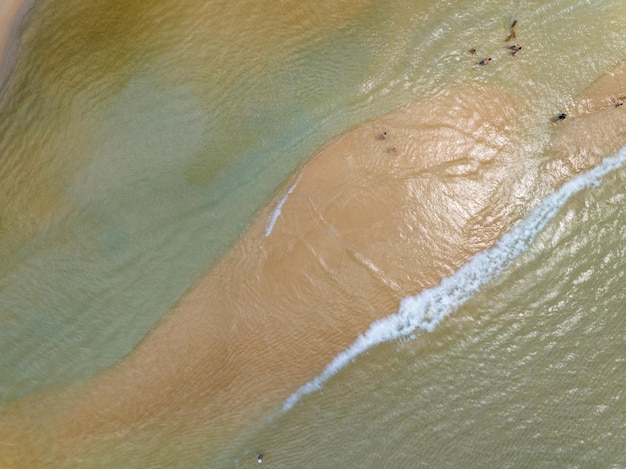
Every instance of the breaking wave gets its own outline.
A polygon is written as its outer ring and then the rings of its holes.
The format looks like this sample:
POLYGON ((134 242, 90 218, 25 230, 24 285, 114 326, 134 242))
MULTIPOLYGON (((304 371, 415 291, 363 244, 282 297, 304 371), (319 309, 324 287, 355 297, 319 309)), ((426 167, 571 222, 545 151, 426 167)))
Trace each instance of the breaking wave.
POLYGON ((281 213, 282 207, 291 193, 294 191, 300 179, 300 175, 291 187, 289 188, 287 192, 279 202, 273 212, 267 225, 266 230, 264 236, 268 237, 271 233, 277 220, 281 213))

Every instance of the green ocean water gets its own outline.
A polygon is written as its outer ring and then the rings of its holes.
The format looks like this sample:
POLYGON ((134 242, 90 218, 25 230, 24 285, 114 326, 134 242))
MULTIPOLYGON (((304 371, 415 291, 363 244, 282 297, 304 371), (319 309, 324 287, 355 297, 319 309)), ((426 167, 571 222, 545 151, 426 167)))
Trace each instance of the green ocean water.
MULTIPOLYGON (((16 65, 0 95, 0 405, 52 386, 86 378, 122 359, 242 234, 259 209, 281 197, 280 186, 304 162, 335 137, 369 119, 461 83, 497 85, 511 91, 533 111, 523 118, 515 153, 531 175, 550 159, 551 134, 539 120, 557 113, 604 72, 624 60, 626 5, 616 1, 374 1, 354 10, 350 1, 306 6, 296 2, 142 2, 57 0, 37 2, 23 22, 16 65), (512 60, 502 46, 512 19, 519 19, 519 41, 525 49, 512 60), (471 46, 494 58, 487 74, 475 67, 467 52, 471 46)), ((333 378, 323 390, 275 421, 259 424, 205 465, 223 467, 255 465, 254 451, 264 451, 274 467, 624 466, 625 428, 624 258, 626 209, 622 169, 596 189, 574 198, 514 267, 435 331, 405 344, 383 344, 333 378)), ((136 466, 159 457, 130 448, 136 466)), ((524 199, 528 207, 546 191, 539 182, 524 199)), ((202 448, 190 447, 189 468, 203 458, 202 448)))

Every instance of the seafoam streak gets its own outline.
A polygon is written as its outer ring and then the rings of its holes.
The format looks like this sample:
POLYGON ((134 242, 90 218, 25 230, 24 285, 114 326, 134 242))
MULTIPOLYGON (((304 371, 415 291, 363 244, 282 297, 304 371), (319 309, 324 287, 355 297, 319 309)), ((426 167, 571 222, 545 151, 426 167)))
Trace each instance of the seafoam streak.
POLYGON ((616 154, 606 158, 594 168, 573 178, 543 200, 529 215, 501 237, 493 247, 476 255, 453 275, 443 279, 438 286, 425 290, 414 296, 405 297, 401 302, 397 312, 372 323, 368 330, 357 338, 353 344, 334 358, 322 373, 293 393, 283 404, 283 411, 290 410, 303 396, 320 389, 327 380, 365 351, 378 344, 410 335, 418 328, 428 332, 433 331, 445 317, 454 312, 467 301, 478 293, 481 287, 499 276, 515 259, 526 251, 537 236, 564 205, 570 197, 585 189, 598 186, 605 175, 626 164, 626 146, 616 154))
POLYGON ((292 186, 288 190, 287 192, 279 202, 274 210, 266 228, 264 236, 268 237, 271 233, 277 220, 281 213, 282 207, 286 201, 288 197, 295 189, 301 177, 302 176, 298 176, 298 177, 292 186))

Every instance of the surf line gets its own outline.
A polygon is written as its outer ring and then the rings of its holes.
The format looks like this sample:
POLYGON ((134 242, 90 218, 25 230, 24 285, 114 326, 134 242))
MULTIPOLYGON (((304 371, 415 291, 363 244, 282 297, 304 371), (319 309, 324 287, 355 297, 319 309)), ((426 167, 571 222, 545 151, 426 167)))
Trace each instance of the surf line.
POLYGON ((271 233, 277 220, 281 213, 282 207, 286 201, 288 197, 295 189, 300 180, 301 176, 300 174, 293 184, 288 190, 287 192, 279 202, 274 210, 270 219, 267 225, 264 237, 268 237, 271 233))
POLYGON ((402 299, 397 312, 372 323, 367 331, 358 337, 353 344, 335 357, 318 376, 304 385, 287 398, 282 407, 283 412, 288 411, 304 396, 321 389, 326 381, 364 352, 381 343, 412 335, 417 328, 431 333, 444 318, 452 313, 478 293, 481 287, 496 278, 513 263, 515 259, 528 250, 535 238, 556 215, 570 197, 585 189, 599 186, 604 176, 626 164, 626 146, 614 155, 606 158, 589 171, 580 174, 565 183, 558 189, 543 199, 539 205, 533 209, 527 217, 519 222, 499 239, 494 246, 475 255, 452 276, 444 278, 439 285, 402 299))

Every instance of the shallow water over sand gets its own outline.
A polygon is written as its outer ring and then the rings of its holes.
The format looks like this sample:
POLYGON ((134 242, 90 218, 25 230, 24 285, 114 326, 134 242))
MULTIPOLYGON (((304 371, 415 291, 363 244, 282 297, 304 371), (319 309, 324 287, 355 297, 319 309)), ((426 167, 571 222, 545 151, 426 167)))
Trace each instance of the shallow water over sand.
POLYGON ((121 2, 101 2, 87 9, 71 2, 41 2, 26 20, 17 67, 3 94, 0 135, 3 157, 0 321, 3 422, 16 448, 9 455, 31 467, 41 465, 109 467, 120 464, 198 467, 255 466, 255 451, 265 451, 266 463, 280 467, 467 465, 625 463, 619 452, 623 421, 623 282, 624 216, 623 169, 570 201, 517 263, 432 333, 375 347, 281 417, 267 421, 290 394, 316 375, 374 321, 396 311, 401 298, 433 286, 489 246, 559 185, 626 146, 624 107, 611 106, 610 97, 626 95, 623 67, 622 2, 485 2, 481 3, 323 2, 310 9, 294 2, 204 4, 192 2, 129 7, 121 2), (504 46, 512 19, 518 19, 516 43, 523 49, 513 57, 504 46), (570 117, 557 125, 549 120, 561 111, 570 117), (494 59, 486 68, 474 64, 488 55, 494 59))

